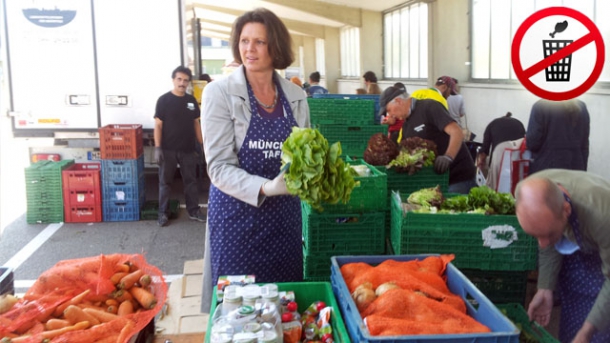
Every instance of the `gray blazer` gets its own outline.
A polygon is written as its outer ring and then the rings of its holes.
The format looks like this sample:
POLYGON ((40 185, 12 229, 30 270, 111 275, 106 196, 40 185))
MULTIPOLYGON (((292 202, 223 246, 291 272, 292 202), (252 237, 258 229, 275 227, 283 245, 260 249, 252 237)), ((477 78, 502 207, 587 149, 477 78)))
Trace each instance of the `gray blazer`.
MULTIPOLYGON (((252 114, 247 90, 247 86, 243 66, 241 66, 228 76, 210 83, 204 89, 202 96, 202 131, 204 139, 204 148, 207 165, 208 174, 212 183, 223 192, 229 195, 254 206, 260 206, 259 191, 266 178, 248 173, 240 168, 237 155, 245 139, 252 114)), ((299 127, 310 127, 309 109, 306 94, 303 90, 279 75, 276 75, 290 105, 296 121, 299 127)))

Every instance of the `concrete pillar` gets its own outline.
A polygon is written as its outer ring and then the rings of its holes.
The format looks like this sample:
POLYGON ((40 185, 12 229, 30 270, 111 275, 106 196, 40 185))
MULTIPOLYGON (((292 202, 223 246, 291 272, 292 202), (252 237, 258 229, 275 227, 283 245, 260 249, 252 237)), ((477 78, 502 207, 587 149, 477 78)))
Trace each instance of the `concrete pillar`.
MULTIPOLYGON (((379 80, 383 79, 383 17, 381 12, 362 10, 362 26, 360 29, 361 74, 360 72, 360 77, 367 71, 373 71, 379 80)), ((363 81, 361 80, 362 85, 364 85, 363 81)))
POLYGON ((309 76, 312 72, 316 71, 316 58, 315 41, 314 37, 307 36, 303 36, 304 58, 304 67, 303 65, 304 73, 304 82, 309 82, 309 76))
POLYGON ((337 81, 341 76, 340 41, 340 29, 325 26, 324 30, 325 34, 325 40, 324 44, 325 54, 326 82, 329 93, 338 93, 337 81))

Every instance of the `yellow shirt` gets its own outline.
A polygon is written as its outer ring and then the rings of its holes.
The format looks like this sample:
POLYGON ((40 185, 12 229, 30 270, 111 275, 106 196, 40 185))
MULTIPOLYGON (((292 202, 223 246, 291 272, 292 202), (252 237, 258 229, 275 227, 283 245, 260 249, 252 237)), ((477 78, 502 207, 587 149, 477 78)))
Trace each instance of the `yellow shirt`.
POLYGON ((421 89, 414 92, 410 95, 413 98, 420 100, 424 99, 428 99, 435 100, 441 103, 447 110, 448 108, 448 104, 446 100, 439 91, 435 88, 427 88, 425 89, 421 89))

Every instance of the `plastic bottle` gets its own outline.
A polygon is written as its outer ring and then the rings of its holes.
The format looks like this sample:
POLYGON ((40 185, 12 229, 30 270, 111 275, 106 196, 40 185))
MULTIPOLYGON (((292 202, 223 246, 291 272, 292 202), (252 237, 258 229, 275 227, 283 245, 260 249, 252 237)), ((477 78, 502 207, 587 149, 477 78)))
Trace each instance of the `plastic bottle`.
POLYGON ((240 307, 242 306, 242 297, 233 292, 229 292, 231 293, 225 293, 222 305, 222 309, 221 313, 223 316, 227 316, 230 312, 236 310, 240 307))

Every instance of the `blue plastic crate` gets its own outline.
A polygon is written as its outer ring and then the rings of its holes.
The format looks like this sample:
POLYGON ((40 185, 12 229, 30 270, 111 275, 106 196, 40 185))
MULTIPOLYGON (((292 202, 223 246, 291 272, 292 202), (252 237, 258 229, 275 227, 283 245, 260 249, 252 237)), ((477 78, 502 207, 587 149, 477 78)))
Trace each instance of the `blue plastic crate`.
POLYGON ((145 203, 145 181, 143 176, 141 176, 137 183, 113 182, 104 182, 102 188, 102 201, 127 201, 136 200, 141 203, 145 203))
POLYGON ((118 221, 138 221, 140 218, 140 209, 144 203, 143 201, 132 200, 130 201, 103 201, 103 221, 115 222, 118 221))
POLYGON ((9 294, 15 295, 14 288, 14 275, 12 269, 7 267, 0 267, 0 295, 9 294))
POLYGON ((140 177, 143 177, 144 173, 144 155, 140 155, 139 159, 127 160, 101 160, 102 169, 101 170, 102 184, 111 183, 134 183, 138 181, 140 177))
POLYGON ((349 263, 363 262, 372 265, 377 265, 389 259, 400 261, 407 261, 424 258, 433 255, 404 255, 400 256, 336 256, 331 258, 331 283, 352 341, 357 342, 384 343, 398 343, 402 342, 417 343, 502 343, 519 343, 519 329, 495 307, 453 264, 449 263, 446 270, 447 284, 451 292, 462 297, 465 302, 468 314, 482 324, 490 328, 491 333, 456 334, 438 335, 386 336, 372 336, 366 327, 352 298, 340 271, 340 267, 349 263), (470 301, 478 303, 477 308, 470 301))

